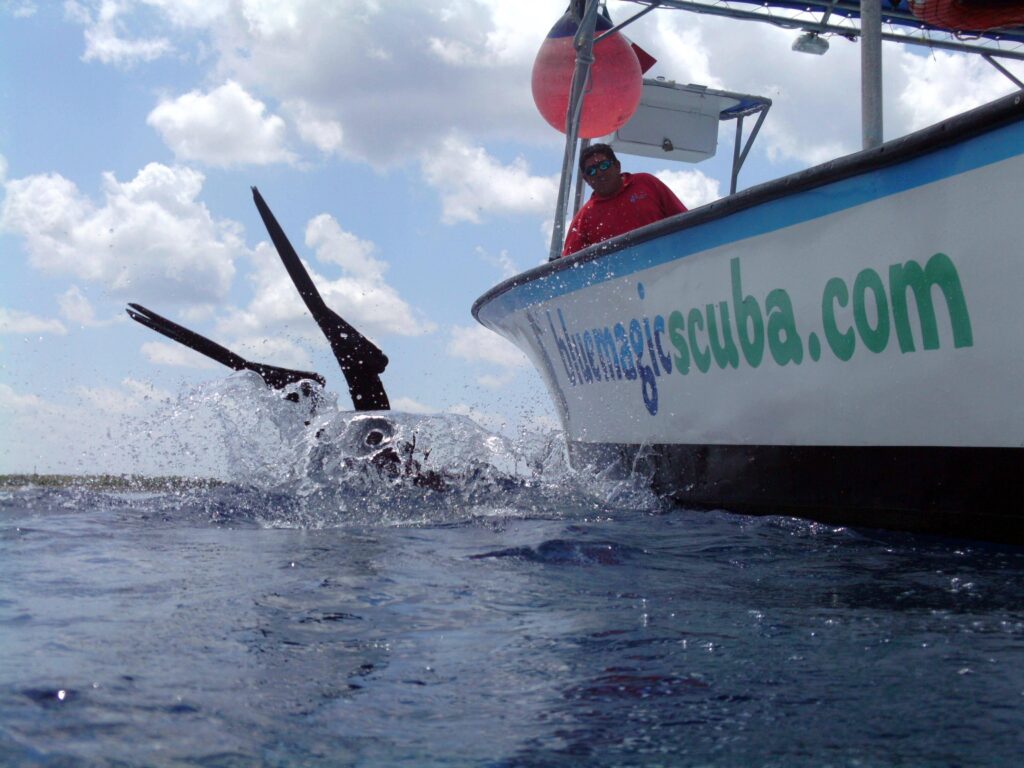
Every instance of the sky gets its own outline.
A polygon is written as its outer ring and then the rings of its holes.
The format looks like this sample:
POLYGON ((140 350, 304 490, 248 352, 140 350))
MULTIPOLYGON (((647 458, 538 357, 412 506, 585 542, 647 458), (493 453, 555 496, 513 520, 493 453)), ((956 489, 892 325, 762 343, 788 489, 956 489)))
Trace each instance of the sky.
MULTIPOLYGON (((187 402, 189 393, 232 372, 128 320, 124 305, 136 301, 255 361, 320 372, 343 405, 348 397, 340 371, 282 268, 251 199, 250 186, 258 187, 298 250, 327 303, 385 351, 391 361, 383 379, 395 411, 464 414, 492 432, 558 427, 541 380, 514 346, 475 323, 471 303, 495 283, 546 261, 564 140, 536 111, 529 88, 532 64, 546 33, 566 9, 559 0, 0 0, 0 472, 147 472, 138 435, 167 404, 187 402)), ((631 25, 627 34, 659 61, 648 76, 767 96, 774 104, 740 177, 742 189, 859 149, 859 46, 839 37, 823 57, 790 51, 798 31, 661 10, 631 25)), ((1011 82, 978 57, 884 44, 885 136, 891 139, 1014 90, 1011 82)), ((693 166, 622 156, 623 170, 656 173, 692 209, 727 193, 733 128, 725 126, 716 157, 693 166)), ((637 6, 610 1, 612 19, 623 21, 637 6)))

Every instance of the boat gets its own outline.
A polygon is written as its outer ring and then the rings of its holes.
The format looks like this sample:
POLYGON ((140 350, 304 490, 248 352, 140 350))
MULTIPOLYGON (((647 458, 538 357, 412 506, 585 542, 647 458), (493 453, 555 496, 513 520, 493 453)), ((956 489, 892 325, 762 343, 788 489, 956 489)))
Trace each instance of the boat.
MULTIPOLYGON (((595 1, 578 6, 577 71, 567 117, 566 154, 550 261, 492 287, 472 305, 476 320, 521 348, 542 378, 562 424, 570 460, 575 467, 596 466, 644 476, 658 493, 687 508, 800 517, 835 525, 898 530, 1024 544, 1024 513, 1013 492, 1024 471, 1024 409, 1020 395, 1024 372, 1024 254, 1018 218, 1024 198, 1024 90, 893 141, 881 141, 880 93, 880 40, 905 38, 942 20, 931 0, 894 3, 881 13, 878 0, 734 3, 646 2, 640 13, 671 8, 754 18, 766 8, 817 10, 818 16, 786 21, 801 33, 805 48, 828 32, 862 38, 864 83, 864 150, 800 172, 730 194, 710 204, 597 244, 567 258, 558 258, 576 152, 581 144, 573 128, 593 41, 595 1)), ((927 44, 979 53, 1000 68, 999 57, 1021 58, 1022 4, 976 0, 978 10, 1004 12, 993 26, 927 44)))

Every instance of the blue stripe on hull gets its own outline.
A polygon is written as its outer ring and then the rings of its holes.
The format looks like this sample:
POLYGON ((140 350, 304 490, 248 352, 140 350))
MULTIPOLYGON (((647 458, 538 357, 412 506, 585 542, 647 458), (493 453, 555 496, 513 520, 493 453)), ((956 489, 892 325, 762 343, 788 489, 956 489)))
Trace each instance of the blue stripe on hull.
MULTIPOLYGON (((843 211, 925 185, 951 179, 957 175, 1024 154, 1024 122, 1018 121, 949 146, 942 147, 910 159, 792 194, 778 197, 731 214, 692 226, 687 226, 703 209, 680 215, 677 227, 657 236, 552 273, 528 280, 488 299, 484 297, 477 306, 479 320, 486 322, 541 302, 561 297, 592 285, 616 279, 695 254, 843 211)), ((786 179, 765 186, 785 185, 786 179)), ((828 165, 814 171, 828 172, 828 165)), ((740 194, 757 193, 755 188, 740 194)))

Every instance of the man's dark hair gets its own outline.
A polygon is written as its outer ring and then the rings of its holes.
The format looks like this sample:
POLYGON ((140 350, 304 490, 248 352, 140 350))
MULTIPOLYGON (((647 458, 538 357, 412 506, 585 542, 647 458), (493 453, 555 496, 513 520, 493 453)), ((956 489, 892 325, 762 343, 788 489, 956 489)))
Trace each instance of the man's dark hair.
POLYGON ((587 146, 580 154, 579 163, 579 167, 581 171, 584 169, 586 161, 595 154, 603 154, 614 162, 618 162, 617 158, 612 148, 608 144, 600 143, 587 146))

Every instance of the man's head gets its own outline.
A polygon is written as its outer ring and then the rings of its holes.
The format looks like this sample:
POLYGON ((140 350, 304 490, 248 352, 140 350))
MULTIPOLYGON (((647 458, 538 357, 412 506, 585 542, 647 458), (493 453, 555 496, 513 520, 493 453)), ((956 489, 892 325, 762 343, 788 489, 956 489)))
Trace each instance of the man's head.
POLYGON ((612 148, 606 144, 593 144, 581 151, 579 163, 580 171, 584 179, 598 197, 612 197, 622 188, 621 168, 612 148))

